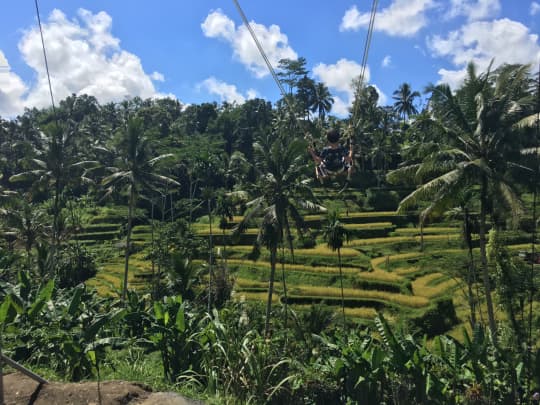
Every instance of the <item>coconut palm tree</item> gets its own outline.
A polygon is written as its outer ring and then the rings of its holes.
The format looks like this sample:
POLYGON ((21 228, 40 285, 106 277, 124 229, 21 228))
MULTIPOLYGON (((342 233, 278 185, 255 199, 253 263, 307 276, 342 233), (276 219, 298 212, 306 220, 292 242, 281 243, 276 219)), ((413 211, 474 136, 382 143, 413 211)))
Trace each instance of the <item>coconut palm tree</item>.
MULTIPOLYGON (((234 229, 234 233, 239 233, 245 230, 254 219, 262 217, 259 227, 259 233, 257 241, 258 246, 264 245, 270 251, 270 262, 271 268, 266 309, 265 334, 268 335, 277 257, 277 250, 280 244, 287 243, 294 261, 293 239, 292 230, 293 226, 300 233, 304 232, 306 228, 300 210, 321 211, 325 209, 312 202, 314 198, 312 191, 305 180, 307 176, 304 160, 305 144, 303 140, 289 136, 267 134, 259 139, 254 145, 254 149, 259 180, 254 189, 256 198, 247 203, 249 210, 241 221, 234 229)), ((286 294, 285 277, 284 282, 284 293, 286 294)))
POLYGON ((47 225, 50 219, 44 210, 34 205, 23 197, 16 199, 12 197, 11 202, 6 208, 0 210, 0 214, 4 221, 5 227, 3 231, 8 235, 12 235, 23 245, 26 252, 26 263, 28 271, 31 271, 32 248, 38 243, 47 239, 50 233, 50 229, 47 225))
POLYGON ((417 91, 412 91, 410 84, 406 83, 402 83, 396 91, 394 91, 392 97, 395 101, 394 108, 401 117, 403 121, 407 118, 418 113, 418 111, 414 104, 416 99, 420 97, 420 93, 417 91))
POLYGON ((110 167, 111 174, 102 180, 102 184, 107 187, 107 195, 111 193, 114 189, 119 187, 125 189, 128 194, 128 210, 124 274, 122 290, 122 300, 125 300, 128 286, 128 274, 131 239, 132 223, 139 193, 144 189, 155 190, 157 185, 179 186, 178 182, 168 177, 156 173, 156 163, 173 156, 169 154, 164 154, 152 158, 147 138, 144 135, 144 131, 141 119, 134 117, 128 119, 125 130, 119 133, 118 155, 116 161, 116 167, 110 167))
POLYGON ((311 110, 313 113, 317 112, 320 120, 324 122, 326 116, 330 111, 334 102, 334 98, 332 97, 330 92, 327 86, 321 82, 317 82, 315 88, 314 97, 312 101, 311 110))
POLYGON ((62 124, 58 123, 46 125, 43 130, 43 135, 47 140, 43 151, 32 161, 34 169, 11 176, 9 180, 13 183, 30 181, 39 182, 48 186, 53 190, 53 205, 52 207, 53 215, 52 238, 54 247, 57 251, 60 240, 62 199, 62 195, 69 181, 73 180, 73 170, 83 162, 77 162, 77 157, 73 153, 77 129, 72 121, 68 120, 68 122, 62 124))
POLYGON ((323 229, 324 238, 327 244, 333 251, 337 251, 340 276, 341 298, 343 320, 343 324, 345 327, 345 315, 344 300, 343 279, 342 270, 341 249, 345 241, 348 241, 350 234, 339 219, 339 211, 332 211, 328 214, 327 223, 323 229))
POLYGON ((486 251, 486 230, 489 211, 494 203, 504 203, 513 215, 520 212, 520 202, 508 173, 509 168, 525 169, 508 159, 517 145, 511 141, 515 138, 515 124, 521 120, 527 104, 531 102, 528 87, 529 67, 521 65, 504 66, 499 71, 477 75, 473 65, 469 65, 467 78, 462 86, 454 94, 448 85, 429 86, 431 97, 430 101, 433 117, 445 132, 448 140, 448 145, 438 145, 420 162, 414 162, 393 172, 389 178, 407 177, 414 180, 420 186, 400 202, 399 212, 417 205, 421 201, 430 201, 429 206, 423 214, 424 218, 429 212, 446 207, 465 189, 473 186, 478 188, 480 197, 479 236, 482 276, 485 292, 490 332, 496 341, 497 330, 493 307, 491 282, 488 269, 486 251))
POLYGON ((228 196, 223 190, 217 195, 216 203, 215 212, 219 217, 220 221, 219 223, 219 227, 222 231, 222 243, 223 247, 222 262, 223 260, 222 267, 224 273, 227 267, 227 252, 226 248, 228 244, 228 238, 226 234, 227 230, 229 227, 229 221, 233 220, 234 207, 230 196, 228 196))

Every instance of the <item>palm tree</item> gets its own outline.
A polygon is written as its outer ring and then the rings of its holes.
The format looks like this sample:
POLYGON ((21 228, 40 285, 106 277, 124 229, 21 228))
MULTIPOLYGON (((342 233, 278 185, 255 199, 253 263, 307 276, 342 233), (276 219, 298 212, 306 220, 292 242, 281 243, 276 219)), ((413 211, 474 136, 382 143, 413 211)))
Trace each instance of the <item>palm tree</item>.
POLYGON ((39 158, 32 159, 34 169, 17 174, 10 177, 10 182, 25 182, 30 180, 44 183, 48 186, 52 187, 53 193, 53 223, 52 232, 53 246, 57 251, 60 241, 62 194, 69 181, 73 179, 73 171, 77 166, 82 164, 82 162, 76 162, 77 156, 73 155, 75 140, 75 136, 77 129, 71 120, 63 125, 58 123, 49 125, 44 128, 43 134, 47 139, 44 151, 40 154, 39 158))
MULTIPOLYGON (((305 145, 303 140, 289 136, 271 135, 262 136, 254 145, 257 172, 259 172, 259 180, 255 187, 256 198, 247 203, 249 210, 239 224, 235 227, 234 232, 238 233, 244 231, 255 218, 262 216, 257 243, 258 247, 264 244, 270 253, 271 272, 269 281, 268 298, 266 307, 265 334, 268 335, 276 266, 278 246, 286 241, 294 261, 292 229, 293 225, 300 234, 305 230, 305 224, 299 209, 305 209, 313 211, 320 211, 325 209, 312 202, 313 194, 310 188, 304 180, 306 175, 304 160, 305 145)), ((284 289, 286 294, 285 276, 283 273, 284 289)))
POLYGON ((233 221, 233 204, 231 199, 225 192, 221 191, 216 200, 216 205, 215 209, 216 215, 220 217, 219 227, 222 231, 222 235, 223 253, 222 258, 224 262, 222 265, 223 272, 225 273, 227 266, 227 252, 226 247, 228 243, 226 232, 229 226, 229 221, 233 221))
POLYGON ((417 91, 412 91, 410 84, 406 83, 402 83, 399 87, 393 94, 392 98, 396 100, 394 104, 394 109, 399 113, 404 123, 406 118, 418 113, 418 111, 414 104, 416 98, 420 98, 420 93, 417 91))
POLYGON ((135 117, 128 120, 125 130, 120 132, 120 141, 118 145, 119 154, 117 160, 117 166, 109 168, 113 173, 102 180, 103 186, 108 186, 107 194, 111 194, 115 187, 125 187, 128 194, 128 210, 124 274, 122 292, 122 301, 126 298, 128 283, 128 273, 131 242, 132 221, 140 192, 144 189, 156 190, 156 184, 179 186, 178 182, 168 177, 155 173, 155 165, 164 159, 173 156, 169 154, 160 155, 156 157, 150 158, 151 153, 147 139, 144 135, 144 131, 141 119, 135 117))
POLYGON ((486 230, 488 213, 493 203, 504 203, 513 214, 519 213, 520 204, 512 182, 508 177, 508 168, 521 168, 518 164, 511 162, 508 158, 516 145, 511 142, 515 136, 515 125, 522 117, 525 105, 530 102, 528 90, 528 67, 521 65, 505 66, 495 73, 489 71, 477 76, 473 65, 469 65, 467 79, 461 88, 454 94, 447 85, 430 86, 429 90, 432 94, 430 102, 434 118, 444 130, 449 140, 448 145, 439 145, 420 162, 414 162, 395 171, 389 177, 409 177, 419 184, 418 188, 401 201, 399 211, 415 206, 421 201, 430 201, 429 207, 421 214, 425 217, 431 211, 447 207, 460 192, 472 186, 478 187, 480 195, 479 236, 481 263, 490 331, 495 341, 497 337, 497 330, 491 293, 492 289, 489 275, 486 252, 486 230))
POLYGON ((11 201, 13 202, 5 209, 0 209, 0 213, 4 219, 6 227, 3 233, 12 235, 23 244, 26 252, 27 270, 31 271, 32 248, 38 243, 45 240, 50 233, 50 228, 46 225, 50 219, 46 215, 45 211, 34 205, 24 198, 11 201))
POLYGON ((311 112, 318 112, 318 116, 320 120, 324 122, 326 116, 330 111, 334 102, 334 98, 332 97, 330 92, 327 86, 323 82, 318 82, 315 86, 315 91, 311 106, 311 112))
POLYGON ((343 279, 342 270, 341 249, 345 241, 349 240, 350 233, 348 231, 343 225, 339 219, 339 213, 336 211, 331 211, 328 215, 326 224, 323 230, 323 234, 327 244, 333 251, 337 251, 340 276, 341 298, 343 320, 343 324, 345 327, 345 316, 344 300, 343 279))

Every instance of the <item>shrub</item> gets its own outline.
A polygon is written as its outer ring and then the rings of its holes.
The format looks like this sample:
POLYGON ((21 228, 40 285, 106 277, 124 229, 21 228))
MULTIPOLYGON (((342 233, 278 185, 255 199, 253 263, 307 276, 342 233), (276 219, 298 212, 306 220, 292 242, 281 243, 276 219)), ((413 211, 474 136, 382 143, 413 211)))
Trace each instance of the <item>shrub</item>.
POLYGON ((398 193, 394 191, 385 190, 381 189, 376 189, 372 188, 367 190, 366 195, 366 201, 367 207, 374 209, 376 211, 391 211, 396 210, 399 204, 400 199, 398 193))
POLYGON ((58 280, 58 286, 61 288, 68 288, 73 287, 83 282, 96 275, 97 271, 97 268, 94 255, 89 251, 83 247, 78 247, 68 244, 66 249, 60 251, 57 258, 57 268, 56 273, 58 280))
POLYGON ((431 337, 445 333, 458 323, 458 319, 455 310, 452 298, 445 298, 436 301, 424 314, 416 318, 411 319, 413 325, 420 330, 421 333, 431 337))

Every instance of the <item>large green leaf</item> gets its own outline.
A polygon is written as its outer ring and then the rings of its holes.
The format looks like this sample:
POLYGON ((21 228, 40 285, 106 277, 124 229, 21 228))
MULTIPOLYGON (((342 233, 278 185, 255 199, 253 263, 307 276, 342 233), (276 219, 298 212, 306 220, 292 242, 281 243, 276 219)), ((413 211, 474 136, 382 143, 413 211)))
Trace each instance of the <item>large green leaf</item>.
POLYGON ((84 291, 84 286, 80 286, 75 289, 72 298, 68 307, 67 312, 69 315, 74 316, 79 308, 81 302, 81 298, 84 291))
POLYGON ((46 285, 41 288, 35 301, 30 307, 28 311, 28 316, 30 320, 34 320, 39 314, 41 310, 50 299, 51 299, 55 284, 52 278, 46 285))

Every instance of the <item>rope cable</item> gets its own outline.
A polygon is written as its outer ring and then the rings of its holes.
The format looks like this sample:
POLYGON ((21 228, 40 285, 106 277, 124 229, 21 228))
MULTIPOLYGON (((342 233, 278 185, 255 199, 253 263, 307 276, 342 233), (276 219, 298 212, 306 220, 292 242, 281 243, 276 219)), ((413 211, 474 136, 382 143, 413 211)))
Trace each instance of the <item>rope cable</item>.
POLYGON ((362 58, 362 62, 361 64, 362 68, 360 78, 361 84, 364 81, 368 58, 371 41, 373 32, 376 13, 378 2, 378 0, 373 0, 372 7, 370 17, 370 21, 368 26, 368 30, 362 58))
POLYGON ((40 34, 43 53, 46 71, 48 82, 49 91, 52 105, 53 114, 56 121, 57 119, 56 110, 55 105, 50 75, 48 62, 45 44, 42 27, 38 3, 38 0, 34 0, 35 6, 38 23, 40 34))
POLYGON ((234 3, 242 19, 244 24, 250 33, 252 38, 256 45, 262 57, 266 64, 268 69, 280 90, 282 96, 286 101, 286 93, 283 87, 281 82, 277 76, 274 69, 256 35, 249 22, 238 1, 239 0, 233 0, 234 3))
MULTIPOLYGON (((372 39, 377 8, 378 6, 378 0, 373 0, 372 5, 370 16, 370 20, 368 26, 368 30, 366 36, 363 53, 361 65, 360 82, 360 87, 364 83, 370 47, 372 39)), ((358 113, 359 106, 357 102, 356 104, 351 118, 354 124, 354 128, 358 127, 360 120, 355 120, 358 113)))

